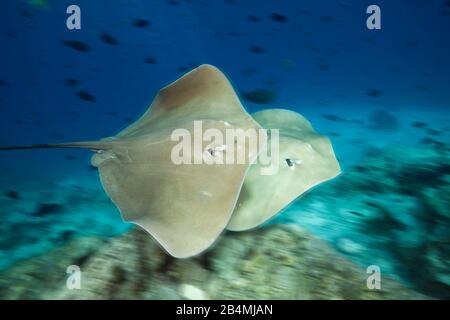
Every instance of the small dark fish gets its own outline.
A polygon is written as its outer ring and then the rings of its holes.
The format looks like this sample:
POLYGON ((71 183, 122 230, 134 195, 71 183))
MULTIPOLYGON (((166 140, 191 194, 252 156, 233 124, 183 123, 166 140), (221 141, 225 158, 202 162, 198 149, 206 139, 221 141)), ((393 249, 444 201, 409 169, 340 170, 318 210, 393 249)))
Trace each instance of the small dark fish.
POLYGON ((382 95, 382 94, 381 90, 375 89, 370 89, 368 90, 367 91, 367 95, 371 97, 378 97, 382 95))
POLYGON ((257 23, 258 21, 259 23, 261 19, 258 16, 250 15, 248 16, 247 17, 247 21, 257 23))
POLYGON ((360 213, 355 211, 354 211, 347 211, 350 213, 357 216, 361 217, 365 216, 360 213))
POLYGON ((420 91, 428 91, 429 89, 429 87, 424 85, 416 85, 415 88, 420 91))
POLYGON ((149 56, 145 58, 144 62, 147 64, 156 64, 157 62, 156 58, 152 56, 149 56))
POLYGON ((34 216, 41 217, 60 212, 64 209, 63 205, 54 203, 43 203, 39 205, 32 214, 34 216))
POLYGON ((81 267, 87 262, 91 259, 94 253, 94 251, 92 250, 87 253, 77 257, 75 259, 73 262, 73 264, 81 267))
POLYGON ((64 111, 64 113, 69 115, 72 116, 79 116, 80 114, 77 110, 73 110, 67 109, 64 111))
POLYGON ((428 128, 427 130, 427 134, 433 136, 439 136, 441 133, 441 131, 434 129, 428 128))
POLYGON ((95 102, 96 100, 96 99, 93 95, 86 91, 78 91, 77 94, 77 96, 81 99, 85 101, 91 102, 95 102))
POLYGON ((118 115, 118 113, 116 112, 111 111, 111 112, 106 113, 106 115, 113 117, 117 117, 118 115))
POLYGON ((168 4, 171 5, 176 6, 180 5, 180 2, 176 0, 168 0, 168 4))
POLYGON ((359 172, 367 172, 367 167, 361 166, 354 166, 354 169, 359 172))
POLYGON ((382 208, 381 206, 375 203, 368 201, 364 201, 365 204, 371 207, 376 208, 382 208))
POLYGON ((330 69, 329 65, 325 63, 321 63, 320 65, 319 63, 318 69, 321 71, 328 71, 330 69))
POLYGON ((56 140, 60 140, 65 138, 63 137, 65 137, 63 133, 59 132, 53 132, 49 135, 56 140))
POLYGON ((383 110, 379 110, 375 111, 369 115, 369 120, 371 124, 371 128, 374 129, 388 131, 393 131, 397 130, 399 126, 400 126, 399 121, 393 114, 387 111, 383 110))
POLYGON ((176 69, 178 72, 183 73, 184 73, 198 66, 199 65, 197 61, 193 61, 185 65, 178 66, 176 69))
POLYGON ((78 85, 79 83, 80 82, 76 79, 70 78, 68 78, 64 80, 64 85, 70 87, 74 87, 78 85))
POLYGON ((185 66, 178 66, 176 70, 179 72, 185 72, 189 70, 189 67, 185 66))
POLYGON ((288 21, 288 17, 282 14, 278 13, 272 13, 270 16, 271 20, 272 20, 279 23, 284 23, 288 21))
POLYGON ((257 54, 261 54, 265 52, 264 48, 261 47, 257 45, 252 45, 249 49, 250 52, 257 54))
POLYGON ((322 117, 327 120, 337 122, 347 122, 347 120, 339 116, 332 114, 322 114, 322 117))
POLYGON ((258 74, 258 70, 254 68, 250 67, 242 70, 242 74, 247 77, 255 75, 257 72, 258 74))
POLYGON ((243 99, 257 104, 267 104, 275 100, 276 96, 274 92, 270 90, 266 89, 256 89, 256 90, 244 92, 242 94, 243 99))
POLYGON ((8 198, 14 200, 20 200, 21 198, 20 194, 18 194, 20 193, 14 190, 7 190, 4 195, 8 198))
POLYGON ((91 50, 90 46, 86 43, 81 41, 71 40, 66 40, 68 41, 63 41, 63 43, 64 45, 77 51, 83 52, 87 52, 91 50))
POLYGON ((71 230, 64 230, 59 236, 59 238, 60 242, 65 243, 71 240, 75 235, 75 231, 71 230))
POLYGON ((443 147, 446 145, 440 141, 436 140, 432 138, 426 137, 421 140, 421 144, 422 143, 426 145, 432 145, 438 147, 443 147))
POLYGON ((417 48, 418 44, 416 40, 414 40, 410 39, 409 41, 408 39, 405 46, 409 49, 417 48))
POLYGON ((333 21, 333 17, 329 16, 321 16, 320 19, 321 22, 329 23, 333 21))
POLYGON ((102 33, 100 36, 101 40, 107 44, 112 45, 119 45, 119 41, 114 37, 111 35, 107 33, 102 33))
POLYGON ((136 19, 135 21, 134 19, 133 25, 138 28, 145 28, 150 26, 153 24, 149 21, 144 19, 136 19))
POLYGON ((17 37, 17 36, 14 32, 6 31, 2 33, 5 37, 12 39, 16 39, 17 37))
POLYGON ((21 16, 22 16, 28 19, 32 19, 34 18, 34 14, 30 11, 26 9, 21 8, 20 11, 21 16))
POLYGON ((133 119, 129 117, 124 117, 122 120, 127 123, 129 123, 133 121, 133 119))
POLYGON ((341 135, 341 134, 335 132, 331 132, 330 131, 329 136, 338 137, 342 136, 341 135))
POLYGON ((71 155, 65 155, 64 158, 65 160, 69 160, 71 161, 79 159, 75 156, 71 155))
POLYGON ((18 119, 14 119, 13 122, 15 125, 23 125, 26 123, 22 120, 18 119))
POLYGON ((10 85, 5 81, 0 79, 0 87, 6 87, 10 85))
POLYGON ((414 121, 416 122, 412 122, 411 125, 414 128, 423 128, 427 127, 427 123, 418 121, 414 121))

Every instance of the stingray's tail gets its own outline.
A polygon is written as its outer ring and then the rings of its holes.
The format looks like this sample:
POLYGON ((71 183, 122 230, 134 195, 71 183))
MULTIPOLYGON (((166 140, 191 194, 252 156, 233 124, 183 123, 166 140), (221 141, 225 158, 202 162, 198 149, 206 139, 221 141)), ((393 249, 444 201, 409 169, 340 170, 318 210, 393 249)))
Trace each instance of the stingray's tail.
POLYGON ((0 151, 14 150, 37 149, 60 148, 79 148, 88 149, 93 151, 97 151, 110 149, 113 142, 111 141, 87 141, 83 142, 60 143, 48 144, 34 144, 30 145, 12 146, 0 146, 0 151))

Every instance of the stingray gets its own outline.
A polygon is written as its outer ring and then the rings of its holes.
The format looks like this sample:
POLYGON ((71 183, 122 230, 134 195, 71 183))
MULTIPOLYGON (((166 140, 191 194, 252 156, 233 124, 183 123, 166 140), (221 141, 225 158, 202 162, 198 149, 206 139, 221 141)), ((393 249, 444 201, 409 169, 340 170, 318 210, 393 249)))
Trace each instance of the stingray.
MULTIPOLYGON (((124 220, 137 224, 153 236, 170 255, 181 258, 196 255, 211 246, 228 224, 237 201, 247 170, 258 154, 246 146, 246 142, 239 138, 234 142, 238 148, 244 148, 247 161, 242 164, 175 164, 171 159, 171 151, 177 143, 170 138, 174 129, 183 128, 192 133, 195 127, 194 121, 202 120, 204 130, 211 128, 224 133, 227 128, 261 129, 259 125, 245 110, 231 85, 222 72, 210 65, 202 65, 183 76, 173 83, 159 91, 149 108, 140 119, 112 137, 97 141, 3 147, 0 150, 30 149, 39 148, 85 148, 96 152, 91 161, 92 165, 98 168, 103 188, 118 208, 124 220)), ((209 151, 212 145, 202 142, 201 153, 209 151)))
MULTIPOLYGON (((270 175, 262 175, 260 161, 253 164, 247 174, 234 213, 226 229, 237 231, 242 231, 256 227, 275 215, 304 193, 313 187, 325 181, 336 177, 340 172, 340 167, 335 156, 329 139, 315 132, 310 123, 301 115, 292 111, 281 109, 268 109, 253 114, 253 118, 265 129, 279 129, 279 167, 277 173, 270 175)), ((267 145, 271 145, 269 140, 267 145)))

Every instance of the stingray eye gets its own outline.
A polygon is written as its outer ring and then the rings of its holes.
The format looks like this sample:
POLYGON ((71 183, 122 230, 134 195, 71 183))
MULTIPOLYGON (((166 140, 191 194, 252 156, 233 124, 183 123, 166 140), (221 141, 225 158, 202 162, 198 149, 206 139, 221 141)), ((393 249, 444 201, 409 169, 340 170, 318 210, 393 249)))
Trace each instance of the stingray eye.
POLYGON ((289 167, 293 167, 295 164, 295 162, 291 159, 288 158, 284 160, 286 161, 286 162, 289 167))
POLYGON ((215 155, 215 150, 210 148, 210 149, 207 150, 210 155, 214 157, 215 155))
POLYGON ((297 165, 301 164, 302 161, 297 159, 286 158, 285 160, 287 165, 289 166, 287 167, 293 168, 297 165))
POLYGON ((214 157, 218 154, 216 153, 225 152, 227 148, 226 147, 228 146, 224 145, 219 145, 221 146, 217 146, 213 148, 210 148, 207 150, 210 155, 214 157))

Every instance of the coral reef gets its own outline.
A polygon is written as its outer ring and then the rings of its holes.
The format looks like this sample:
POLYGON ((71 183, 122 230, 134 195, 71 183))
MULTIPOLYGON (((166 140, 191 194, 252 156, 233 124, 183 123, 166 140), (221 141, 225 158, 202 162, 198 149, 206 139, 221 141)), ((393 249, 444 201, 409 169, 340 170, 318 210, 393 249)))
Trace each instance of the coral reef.
POLYGON ((383 276, 380 290, 369 290, 366 285, 367 274, 365 270, 356 266, 340 255, 325 242, 298 227, 286 225, 274 225, 246 233, 227 233, 219 243, 205 254, 189 259, 175 259, 165 254, 159 246, 143 231, 135 229, 122 236, 112 239, 107 243, 97 238, 80 239, 36 258, 22 261, 0 274, 0 298, 5 299, 210 299, 420 299, 426 297, 383 276), (81 290, 70 290, 66 288, 66 267, 72 264, 80 265, 82 273, 81 290))
POLYGON ((108 237, 120 234, 127 230, 131 226, 122 221, 119 215, 115 214, 113 206, 108 198, 98 185, 96 181, 92 183, 84 177, 82 182, 74 179, 48 183, 33 183, 15 186, 15 190, 7 189, 0 197, 0 210, 3 214, 2 223, 0 227, 0 271, 18 261, 44 252, 55 247, 61 246, 76 238, 92 236, 103 236, 108 237))
POLYGON ((450 292, 450 185, 449 148, 431 148, 394 147, 376 152, 369 152, 365 160, 359 165, 348 168, 340 178, 328 185, 320 188, 320 192, 313 192, 297 202, 276 221, 300 224, 319 236, 332 242, 337 249, 353 260, 364 266, 375 264, 380 266, 381 270, 421 292, 439 298, 450 298, 450 292))

